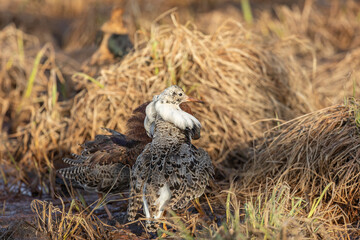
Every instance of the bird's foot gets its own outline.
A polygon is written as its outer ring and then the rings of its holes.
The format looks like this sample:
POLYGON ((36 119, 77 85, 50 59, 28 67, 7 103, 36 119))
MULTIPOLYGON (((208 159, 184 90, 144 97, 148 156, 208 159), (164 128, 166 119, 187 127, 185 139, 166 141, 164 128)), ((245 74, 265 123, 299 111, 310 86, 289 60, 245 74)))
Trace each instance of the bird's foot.
POLYGON ((199 198, 196 198, 194 202, 194 206, 196 209, 200 214, 200 216, 205 216, 205 213, 201 206, 201 204, 199 202, 199 198))
POLYGON ((163 224, 163 228, 165 232, 162 233, 161 238, 165 238, 167 235, 168 234, 164 233, 168 231, 167 226, 164 222, 163 224))

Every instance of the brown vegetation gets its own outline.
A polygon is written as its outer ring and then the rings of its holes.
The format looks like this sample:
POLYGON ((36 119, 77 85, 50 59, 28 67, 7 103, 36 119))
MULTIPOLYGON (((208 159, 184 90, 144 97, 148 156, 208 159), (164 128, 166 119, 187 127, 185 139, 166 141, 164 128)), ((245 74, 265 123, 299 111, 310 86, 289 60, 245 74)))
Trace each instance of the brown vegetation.
MULTIPOLYGON (((171 84, 178 84, 190 95, 205 101, 205 105, 193 105, 193 112, 203 125, 202 137, 193 143, 208 150, 216 170, 215 179, 200 202, 208 216, 199 216, 190 205, 187 211, 169 214, 168 225, 178 232, 167 234, 188 238, 211 237, 219 239, 248 238, 292 239, 307 238, 359 238, 359 167, 360 151, 358 87, 360 83, 359 58, 359 4, 352 1, 333 1, 329 8, 306 0, 303 7, 277 6, 274 12, 263 10, 256 14, 255 22, 241 23, 230 20, 206 34, 197 29, 196 22, 184 24, 180 14, 169 14, 155 22, 148 21, 134 36, 135 50, 119 62, 101 69, 100 77, 93 79, 81 74, 72 75, 80 69, 81 63, 64 55, 64 49, 77 49, 87 46, 89 38, 76 42, 76 36, 94 36, 94 22, 78 19, 80 30, 76 31, 75 20, 70 28, 77 33, 69 36, 64 46, 54 46, 10 25, 0 31, 0 141, 1 174, 5 192, 0 197, 14 195, 13 186, 27 186, 33 195, 48 193, 54 196, 56 191, 54 170, 66 154, 80 150, 78 144, 95 137, 103 126, 125 132, 125 124, 133 109, 171 84)), ((50 236, 114 239, 122 234, 132 236, 125 224, 118 230, 101 222, 83 203, 73 201, 69 210, 67 205, 58 207, 46 202, 34 201, 32 207, 38 215, 36 227, 50 236)), ((79 5, 71 12, 54 11, 54 15, 69 18, 86 15, 79 5)), ((138 16, 133 4, 124 4, 131 16, 138 16)), ((10 3, 11 13, 15 9, 10 3)), ((30 6, 28 12, 34 11, 30 6)))
POLYGON ((360 155, 359 114, 360 109, 358 103, 352 101, 345 105, 337 105, 308 114, 282 124, 265 134, 265 138, 254 148, 252 158, 242 166, 240 176, 244 175, 242 182, 244 187, 261 186, 271 182, 275 184, 286 182, 295 192, 297 196, 301 196, 305 199, 313 200, 317 198, 324 192, 323 201, 324 207, 331 210, 330 216, 338 223, 358 222, 359 221, 360 177, 358 159, 360 155))

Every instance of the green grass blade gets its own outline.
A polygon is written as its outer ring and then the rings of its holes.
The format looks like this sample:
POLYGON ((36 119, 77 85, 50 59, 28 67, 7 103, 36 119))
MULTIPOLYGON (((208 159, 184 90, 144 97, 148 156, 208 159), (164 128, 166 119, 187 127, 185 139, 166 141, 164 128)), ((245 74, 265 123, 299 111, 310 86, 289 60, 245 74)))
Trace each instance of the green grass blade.
POLYGON ((43 56, 45 52, 46 48, 44 48, 40 50, 36 56, 32 70, 30 76, 28 80, 27 87, 24 96, 25 98, 29 98, 31 94, 32 90, 38 70, 38 67, 40 63, 41 59, 43 56))
POLYGON ((8 155, 11 161, 14 165, 17 171, 21 171, 20 168, 16 162, 13 156, 10 152, 11 151, 7 150, 8 155))
POLYGON ((12 57, 10 57, 8 61, 7 60, 5 67, 6 65, 5 69, 6 67, 6 70, 8 70, 12 67, 14 62, 14 58, 12 57))
POLYGON ((244 18, 247 23, 252 24, 253 22, 253 17, 250 4, 249 0, 241 0, 242 11, 244 16, 244 18))
POLYGON ((354 77, 353 79, 353 98, 355 98, 356 94, 355 96, 356 92, 356 82, 354 77))
POLYGON ((292 198, 292 208, 289 213, 289 216, 296 216, 302 207, 301 205, 304 201, 303 199, 299 198, 292 198), (293 202, 297 199, 296 203, 293 202))
POLYGON ((231 191, 231 187, 227 196, 226 203, 226 223, 229 224, 231 215, 230 208, 231 191))
POLYGON ((330 186, 333 184, 331 183, 329 183, 325 188, 318 199, 315 202, 312 206, 312 207, 308 215, 308 218, 311 218, 315 212, 322 199, 330 186))
MULTIPOLYGON (((86 209, 87 205, 87 204, 84 197, 83 196, 80 192, 81 191, 77 191, 78 196, 80 201, 86 209)), ((77 210, 80 212, 80 209, 77 210)))
POLYGON ((74 77, 79 76, 85 78, 90 81, 94 83, 98 86, 103 89, 104 87, 104 85, 100 83, 100 82, 88 75, 87 74, 78 72, 79 73, 76 73, 75 72, 74 77))

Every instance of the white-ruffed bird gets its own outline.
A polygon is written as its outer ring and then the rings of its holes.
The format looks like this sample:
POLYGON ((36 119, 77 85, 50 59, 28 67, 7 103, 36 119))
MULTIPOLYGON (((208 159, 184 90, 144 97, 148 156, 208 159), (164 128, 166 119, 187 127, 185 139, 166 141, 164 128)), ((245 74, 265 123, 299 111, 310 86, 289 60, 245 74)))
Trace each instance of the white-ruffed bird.
POLYGON ((128 218, 131 222, 135 219, 137 211, 142 207, 147 219, 147 228, 150 232, 155 231, 154 223, 152 219, 159 219, 167 207, 175 210, 184 208, 192 199, 199 197, 203 194, 209 180, 209 178, 213 176, 214 172, 210 157, 205 150, 196 148, 191 142, 192 138, 200 136, 201 124, 195 117, 183 111, 179 106, 182 102, 199 101, 186 95, 180 87, 174 85, 164 90, 161 94, 154 97, 152 102, 146 107, 146 117, 144 123, 147 133, 152 139, 151 143, 147 144, 142 152, 137 159, 132 169, 130 185, 130 199, 128 209, 128 218))

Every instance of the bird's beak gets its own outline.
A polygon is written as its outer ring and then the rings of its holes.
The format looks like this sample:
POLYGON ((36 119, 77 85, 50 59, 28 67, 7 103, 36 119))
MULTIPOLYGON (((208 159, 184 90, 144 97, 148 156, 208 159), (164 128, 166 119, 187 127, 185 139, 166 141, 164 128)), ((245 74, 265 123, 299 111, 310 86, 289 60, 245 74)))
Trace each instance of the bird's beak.
POLYGON ((195 98, 191 97, 188 96, 185 101, 186 102, 193 102, 204 103, 204 101, 199 100, 195 98))

